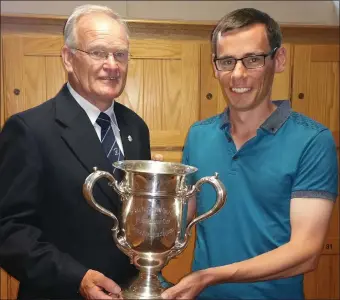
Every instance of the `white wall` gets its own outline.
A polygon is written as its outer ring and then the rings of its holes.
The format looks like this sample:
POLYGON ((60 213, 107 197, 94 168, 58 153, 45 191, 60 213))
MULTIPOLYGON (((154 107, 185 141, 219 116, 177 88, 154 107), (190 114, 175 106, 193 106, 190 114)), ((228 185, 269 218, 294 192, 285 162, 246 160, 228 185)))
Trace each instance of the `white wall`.
POLYGON ((227 13, 235 9, 245 7, 253 7, 264 11, 268 13, 280 23, 322 24, 332 25, 339 24, 339 1, 236 1, 132 1, 128 0, 124 1, 25 1, 1 1, 1 13, 25 13, 38 14, 69 15, 73 8, 81 4, 89 3, 106 5, 112 8, 122 16, 129 19, 160 19, 183 20, 199 20, 204 21, 217 20, 227 13))

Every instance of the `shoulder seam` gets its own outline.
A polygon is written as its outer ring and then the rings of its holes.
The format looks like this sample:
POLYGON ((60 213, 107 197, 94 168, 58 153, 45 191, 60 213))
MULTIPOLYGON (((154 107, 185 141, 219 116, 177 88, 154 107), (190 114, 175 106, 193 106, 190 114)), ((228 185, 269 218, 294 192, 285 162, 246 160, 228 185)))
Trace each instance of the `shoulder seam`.
POLYGON ((211 124, 221 117, 221 116, 223 113, 216 115, 206 119, 199 121, 195 122, 191 127, 196 127, 202 125, 207 125, 211 124))

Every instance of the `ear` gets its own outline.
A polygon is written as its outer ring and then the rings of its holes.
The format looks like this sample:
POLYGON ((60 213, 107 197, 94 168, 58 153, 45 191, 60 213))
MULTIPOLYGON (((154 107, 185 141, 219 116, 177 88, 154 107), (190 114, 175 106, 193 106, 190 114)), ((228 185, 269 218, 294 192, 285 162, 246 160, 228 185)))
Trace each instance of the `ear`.
POLYGON ((72 61, 73 63, 74 54, 70 51, 72 50, 65 45, 62 48, 61 53, 64 66, 67 72, 69 73, 73 72, 73 68, 72 61))
POLYGON ((217 80, 219 78, 219 74, 217 69, 216 68, 214 61, 215 55, 212 55, 211 60, 211 61, 213 68, 214 75, 217 80))
POLYGON ((276 52, 275 59, 274 57, 275 63, 275 71, 276 73, 280 73, 284 71, 285 70, 286 58, 286 50, 284 47, 280 47, 276 52))

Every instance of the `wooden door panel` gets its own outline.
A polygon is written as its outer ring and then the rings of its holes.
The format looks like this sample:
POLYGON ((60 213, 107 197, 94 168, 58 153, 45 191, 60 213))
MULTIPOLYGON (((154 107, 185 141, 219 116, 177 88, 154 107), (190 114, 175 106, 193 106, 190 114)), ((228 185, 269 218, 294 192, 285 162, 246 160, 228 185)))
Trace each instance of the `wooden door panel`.
POLYGON ((198 112, 199 108, 198 99, 198 88, 199 82, 198 78, 199 66, 199 45, 194 42, 179 41, 145 40, 131 40, 131 57, 126 88, 124 92, 117 100, 136 111, 146 122, 150 128, 151 148, 153 154, 157 153, 164 154, 164 161, 178 162, 181 160, 182 150, 187 132, 189 128, 198 118, 198 112))
POLYGON ((5 93, 4 102, 4 118, 6 119, 10 116, 16 113, 38 105, 45 101, 50 97, 54 96, 57 91, 59 91, 61 84, 65 82, 66 76, 62 65, 60 52, 62 45, 62 37, 32 37, 16 35, 4 35, 3 40, 4 70, 4 87, 5 93))
POLYGON ((3 122, 11 115, 17 112, 24 110, 26 106, 25 102, 24 83, 24 62, 23 42, 20 37, 10 36, 3 36, 3 71, 4 76, 3 80, 4 90, 4 118, 3 122))
POLYGON ((129 62, 129 66, 126 85, 124 91, 118 99, 118 101, 131 109, 136 112, 139 116, 143 117, 144 102, 143 75, 144 62, 142 59, 132 58, 129 62))
POLYGON ((40 104, 47 100, 46 95, 47 86, 46 82, 47 76, 45 66, 46 68, 46 64, 45 57, 40 56, 24 56, 24 82, 23 84, 24 88, 23 92, 25 97, 24 105, 21 109, 25 110, 40 104))
POLYGON ((304 285, 305 287, 305 295, 306 299, 339 299, 339 255, 322 255, 317 270, 309 273, 305 275, 304 285))
POLYGON ((155 40, 151 39, 147 39, 139 40, 135 39, 130 41, 130 46, 131 46, 130 50, 132 58, 139 59, 163 59, 167 60, 180 59, 182 58, 183 45, 184 41, 161 40, 159 39, 155 40))
POLYGON ((285 44, 281 45, 286 49, 286 61, 285 68, 284 72, 280 73, 276 73, 274 79, 272 91, 272 99, 275 100, 289 100, 291 97, 291 48, 292 48, 290 44, 285 44))
POLYGON ((62 59, 60 56, 47 56, 46 58, 45 56, 46 84, 46 99, 49 99, 55 96, 60 90, 62 86, 67 80, 67 75, 66 71, 63 66, 62 59))
POLYGON ((219 113, 223 111, 226 106, 226 102, 223 95, 221 88, 218 81, 215 77, 212 64, 211 55, 211 47, 210 43, 205 43, 201 45, 200 65, 201 63, 200 80, 200 119, 202 120, 210 117, 219 113))
POLYGON ((63 45, 63 38, 59 36, 55 36, 37 37, 33 36, 25 37, 21 37, 21 38, 23 42, 23 47, 24 55, 27 56, 43 56, 41 57, 52 56, 59 57, 61 54, 61 49, 63 45))
POLYGON ((146 81, 144 85, 144 97, 146 101, 144 108, 144 119, 149 126, 149 130, 159 130, 176 129, 180 124, 181 100, 181 85, 182 77, 181 60, 145 60, 144 73, 148 75, 145 76, 146 81))

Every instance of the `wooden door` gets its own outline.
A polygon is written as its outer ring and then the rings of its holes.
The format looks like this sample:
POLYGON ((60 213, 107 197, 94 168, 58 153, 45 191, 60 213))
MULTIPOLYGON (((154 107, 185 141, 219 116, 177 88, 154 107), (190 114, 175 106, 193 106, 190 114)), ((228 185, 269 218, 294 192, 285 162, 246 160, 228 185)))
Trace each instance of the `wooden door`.
MULTIPOLYGON (((338 163, 339 161, 339 45, 295 45, 294 50, 292 104, 293 109, 304 114, 325 125, 331 130, 336 141, 338 152, 338 163)), ((339 199, 337 199, 333 213, 326 241, 325 240, 324 249, 317 270, 305 275, 305 294, 307 299, 340 299, 339 290, 339 199)))
POLYGON ((124 93, 120 96, 119 101, 136 111, 148 124, 150 130, 152 153, 162 153, 166 161, 180 161, 185 138, 190 125, 198 119, 199 109, 199 44, 195 42, 164 40, 147 40, 133 40, 131 43, 131 50, 132 60, 130 61, 127 85, 124 93))
MULTIPOLYGON (((221 112, 226 108, 226 102, 223 95, 218 80, 214 76, 211 58, 211 47, 209 43, 205 43, 201 45, 201 54, 200 56, 201 64, 200 83, 201 81, 200 100, 200 119, 208 118, 221 112)), ((272 100, 286 100, 290 99, 291 61, 291 44, 283 44, 287 51, 287 58, 286 67, 284 72, 275 74, 272 92, 272 100)))
MULTIPOLYGON (((199 119, 199 44, 195 42, 164 40, 131 40, 131 54, 132 58, 130 62, 126 89, 118 100, 138 113, 146 122, 150 128, 152 153, 163 153, 165 161, 180 161, 185 138, 190 125, 199 119)), ((63 43, 62 36, 46 36, 4 35, 3 40, 3 82, 4 86, 1 121, 1 126, 7 118, 13 114, 35 106, 56 95, 67 78, 62 63, 60 53, 63 43)), ((187 252, 191 258, 192 245, 191 248, 173 261, 165 268, 166 279, 175 283, 185 272, 189 272, 190 266, 187 252), (184 264, 186 268, 182 268, 184 264)), ((7 275, 5 271, 1 269, 0 278, 0 299, 16 298, 18 283, 15 279, 7 275)))

